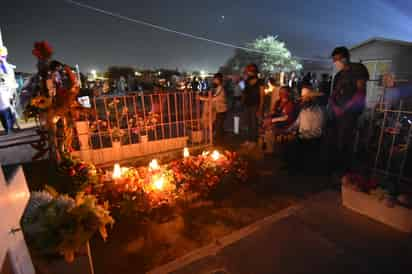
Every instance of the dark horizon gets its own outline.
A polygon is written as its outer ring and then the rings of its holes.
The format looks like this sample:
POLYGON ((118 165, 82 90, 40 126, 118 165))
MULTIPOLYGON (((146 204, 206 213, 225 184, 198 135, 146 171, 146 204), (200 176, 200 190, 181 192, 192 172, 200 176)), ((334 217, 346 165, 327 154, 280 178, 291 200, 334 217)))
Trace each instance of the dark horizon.
MULTIPOLYGON (((343 1, 328 1, 316 0, 304 4, 298 0, 285 2, 262 1, 257 5, 245 0, 235 1, 194 1, 184 0, 174 3, 158 0, 143 0, 138 4, 131 0, 108 1, 84 0, 83 3, 131 17, 177 30, 241 46, 261 36, 278 35, 279 39, 286 42, 293 55, 301 57, 327 57, 334 47, 340 45, 350 46, 375 36, 403 40, 410 40, 412 36, 412 3, 405 0, 367 0, 360 3, 354 0, 343 1)), ((31 72, 35 70, 35 58, 30 54, 34 41, 48 40, 55 50, 54 58, 72 65, 79 64, 82 72, 87 72, 93 69, 103 71, 110 65, 128 65, 141 69, 167 68, 188 71, 196 70, 215 71, 234 53, 232 49, 175 35, 101 14, 72 5, 62 0, 24 1, 23 6, 20 2, 6 0, 0 12, 0 26, 2 30, 4 43, 9 48, 9 61, 17 66, 17 71, 31 72)))

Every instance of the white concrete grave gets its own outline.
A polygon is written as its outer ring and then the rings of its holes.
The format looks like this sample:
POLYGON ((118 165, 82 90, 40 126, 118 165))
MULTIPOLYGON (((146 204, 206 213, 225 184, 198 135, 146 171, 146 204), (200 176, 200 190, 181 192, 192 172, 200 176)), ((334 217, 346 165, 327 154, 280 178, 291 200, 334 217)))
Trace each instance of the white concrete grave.
POLYGON ((3 265, 9 265, 13 274, 35 274, 35 272, 24 237, 23 233, 20 227, 20 221, 30 196, 30 194, 22 168, 20 166, 7 182, 2 169, 0 165, 0 211, 2 217, 0 223, 0 273, 8 270, 2 270, 3 265), (6 263, 4 260, 10 260, 6 263))

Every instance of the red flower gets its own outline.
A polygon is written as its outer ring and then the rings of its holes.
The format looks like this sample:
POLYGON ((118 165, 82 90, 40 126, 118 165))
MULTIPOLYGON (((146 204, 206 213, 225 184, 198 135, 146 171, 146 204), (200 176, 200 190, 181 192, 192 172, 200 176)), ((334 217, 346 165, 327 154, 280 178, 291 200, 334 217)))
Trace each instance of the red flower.
POLYGON ((76 170, 74 168, 70 168, 68 172, 69 176, 74 176, 76 174, 76 170))
POLYGON ((34 47, 32 51, 32 54, 38 58, 40 60, 45 61, 51 58, 52 54, 53 54, 53 50, 49 43, 46 41, 42 41, 40 42, 36 42, 34 43, 34 47))
POLYGON ((72 87, 73 86, 77 83, 77 78, 75 74, 74 74, 72 70, 69 66, 65 66, 64 69, 70 81, 72 87))

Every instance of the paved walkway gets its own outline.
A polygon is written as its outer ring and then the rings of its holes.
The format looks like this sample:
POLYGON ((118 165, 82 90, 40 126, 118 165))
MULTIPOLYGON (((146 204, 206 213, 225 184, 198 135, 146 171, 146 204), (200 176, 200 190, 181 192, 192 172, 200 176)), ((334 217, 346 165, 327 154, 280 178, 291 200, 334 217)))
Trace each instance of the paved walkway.
POLYGON ((7 135, 0 135, 0 164, 6 165, 31 162, 36 150, 31 147, 30 142, 34 142, 38 140, 39 136, 34 128, 29 128, 18 132, 7 135))
POLYGON ((263 224, 261 228, 249 235, 231 244, 216 250, 215 255, 201 257, 200 253, 208 254, 207 250, 199 250, 188 256, 183 260, 179 260, 156 270, 152 273, 165 273, 170 271, 175 274, 267 274, 280 273, 284 274, 299 273, 369 273, 373 274, 388 273, 412 273, 412 239, 410 235, 404 234, 346 209, 340 205, 340 193, 331 191, 322 193, 303 203, 299 209, 290 211, 286 216, 281 216, 269 224, 263 224), (198 259, 190 264, 191 256, 198 259))

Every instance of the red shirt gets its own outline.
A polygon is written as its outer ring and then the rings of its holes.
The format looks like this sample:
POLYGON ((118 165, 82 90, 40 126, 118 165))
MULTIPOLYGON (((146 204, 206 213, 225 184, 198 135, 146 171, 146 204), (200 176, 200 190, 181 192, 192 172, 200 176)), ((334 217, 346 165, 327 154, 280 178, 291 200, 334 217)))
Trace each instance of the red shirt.
POLYGON ((283 116, 287 115, 287 120, 283 122, 277 123, 276 124, 281 127, 287 127, 291 125, 296 119, 297 110, 296 112, 296 105, 291 101, 289 101, 283 104, 281 103, 277 105, 276 109, 277 111, 276 112, 277 116, 283 116))

